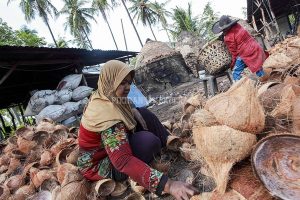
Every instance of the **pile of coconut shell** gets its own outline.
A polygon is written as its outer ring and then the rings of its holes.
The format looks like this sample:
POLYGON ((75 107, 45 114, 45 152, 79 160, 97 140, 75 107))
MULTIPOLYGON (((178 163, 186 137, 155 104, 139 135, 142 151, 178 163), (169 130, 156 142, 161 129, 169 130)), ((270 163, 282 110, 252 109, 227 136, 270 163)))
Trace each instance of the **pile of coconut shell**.
POLYGON ((37 199, 49 200, 102 199, 109 195, 112 197, 118 197, 123 195, 122 199, 144 199, 142 194, 146 190, 131 180, 130 182, 132 190, 124 194, 128 187, 123 183, 117 183, 110 179, 106 179, 92 183, 83 178, 76 165, 79 153, 79 149, 77 139, 77 128, 68 128, 62 125, 56 125, 51 119, 45 119, 36 126, 19 128, 6 142, 1 144, 0 150, 0 200, 7 200, 5 199, 14 200, 37 199))

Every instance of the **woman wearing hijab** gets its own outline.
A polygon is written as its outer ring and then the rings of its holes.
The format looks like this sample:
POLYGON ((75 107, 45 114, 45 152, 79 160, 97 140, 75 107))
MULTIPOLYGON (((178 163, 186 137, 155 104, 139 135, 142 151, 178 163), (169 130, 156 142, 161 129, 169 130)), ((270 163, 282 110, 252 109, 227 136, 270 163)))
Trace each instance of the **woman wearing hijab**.
POLYGON ((88 179, 92 181, 97 181, 106 178, 111 178, 117 181, 124 181, 129 177, 150 191, 159 195, 163 192, 171 194, 178 200, 184 199, 184 200, 197 193, 197 190, 189 184, 177 181, 173 181, 161 172, 149 167, 154 158, 166 144, 168 133, 154 114, 144 108, 134 109, 134 114, 127 96, 130 90, 130 86, 134 77, 134 71, 125 64, 119 61, 113 60, 106 63, 103 67, 100 73, 98 83, 98 90, 92 95, 83 115, 79 131, 79 136, 80 156, 77 163, 82 174, 88 179))
POLYGON ((258 42, 249 34, 247 30, 237 23, 239 20, 230 20, 229 16, 223 15, 220 20, 215 23, 212 28, 213 33, 218 34, 223 31, 224 37, 224 41, 226 45, 232 56, 232 61, 230 67, 233 68, 233 79, 236 81, 241 79, 241 74, 247 66, 251 72, 256 74, 261 82, 267 81, 269 77, 270 71, 265 71, 262 67, 263 63, 268 55, 262 48, 258 42))

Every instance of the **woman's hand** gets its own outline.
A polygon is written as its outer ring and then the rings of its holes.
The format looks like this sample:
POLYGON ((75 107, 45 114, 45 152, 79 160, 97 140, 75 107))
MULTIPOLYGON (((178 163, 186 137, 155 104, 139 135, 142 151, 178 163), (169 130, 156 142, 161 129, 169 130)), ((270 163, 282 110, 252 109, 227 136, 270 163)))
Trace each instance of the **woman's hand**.
POLYGON ((132 108, 132 111, 136 120, 140 123, 144 130, 148 130, 146 123, 144 119, 140 113, 136 108, 132 108))
POLYGON ((189 200, 191 196, 193 196, 199 194, 199 192, 196 188, 189 184, 184 182, 178 181, 173 181, 169 179, 166 184, 164 190, 164 192, 168 193, 175 197, 176 199, 177 200, 189 200))

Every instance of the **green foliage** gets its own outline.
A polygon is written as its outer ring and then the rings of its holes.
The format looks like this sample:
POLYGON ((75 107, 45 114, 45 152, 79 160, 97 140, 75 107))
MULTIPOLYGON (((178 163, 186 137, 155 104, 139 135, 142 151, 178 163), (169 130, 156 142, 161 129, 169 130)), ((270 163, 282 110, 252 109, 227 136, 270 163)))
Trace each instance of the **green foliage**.
POLYGON ((46 45, 46 43, 45 38, 41 37, 38 36, 36 31, 30 29, 25 26, 23 27, 19 30, 14 31, 11 27, 8 26, 6 22, 3 22, 1 18, 0 21, 0 46, 6 45, 13 46, 33 46, 38 47, 46 45))
POLYGON ((173 14, 172 19, 174 20, 173 29, 170 29, 173 38, 177 38, 183 31, 185 31, 198 35, 199 32, 197 31, 199 30, 198 25, 198 17, 194 17, 192 13, 191 6, 192 6, 191 3, 188 3, 188 8, 186 9, 182 9, 184 8, 177 7, 174 9, 173 10, 173 14))
POLYGON ((65 39, 66 38, 60 37, 59 37, 57 41, 57 47, 56 46, 55 44, 50 44, 48 45, 49 47, 60 48, 68 48, 70 47, 69 43, 70 45, 70 41, 65 39))
POLYGON ((153 4, 147 0, 131 0, 129 1, 133 4, 129 9, 129 11, 134 14, 133 18, 138 20, 137 21, 137 22, 141 21, 144 26, 151 25, 153 25, 157 23, 157 13, 153 9, 151 5, 153 4))
POLYGON ((200 18, 199 23, 199 33, 202 38, 209 40, 215 37, 215 35, 212 31, 212 27, 213 25, 218 19, 219 18, 217 13, 214 12, 210 2, 208 2, 205 6, 204 10, 200 18))

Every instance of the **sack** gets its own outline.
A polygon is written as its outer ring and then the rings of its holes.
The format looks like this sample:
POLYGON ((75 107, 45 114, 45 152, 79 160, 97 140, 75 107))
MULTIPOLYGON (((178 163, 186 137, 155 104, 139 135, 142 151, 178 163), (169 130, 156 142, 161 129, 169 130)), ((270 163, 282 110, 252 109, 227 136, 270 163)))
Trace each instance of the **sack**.
POLYGON ((37 115, 41 110, 47 106, 52 104, 56 101, 55 90, 43 90, 39 91, 36 91, 30 99, 26 108, 25 113, 24 111, 24 116, 30 116, 37 115))
POLYGON ((80 83, 82 78, 82 74, 72 74, 70 75, 69 75, 63 78, 59 83, 57 87, 57 90, 67 89, 71 89, 73 90, 78 87, 80 83))
POLYGON ((62 116, 65 111, 65 107, 60 105, 50 105, 46 107, 36 116, 36 120, 38 124, 43 118, 49 118, 56 122, 57 122, 60 117, 62 116))
POLYGON ((211 112, 219 123, 222 125, 226 125, 237 130, 250 133, 260 133, 264 129, 265 125, 265 117, 263 108, 259 101, 257 95, 257 91, 254 84, 251 80, 247 78, 243 78, 232 86, 227 92, 218 95, 208 100, 205 106, 205 109, 211 112))
POLYGON ((60 104, 60 105, 70 101, 72 97, 72 91, 69 89, 62 89, 64 90, 57 91, 56 94, 56 99, 55 103, 60 104))
POLYGON ((78 101, 84 99, 86 97, 90 96, 93 90, 93 88, 86 86, 80 86, 74 90, 72 94, 72 98, 74 101, 78 101))

